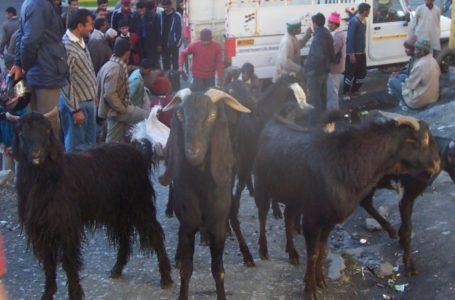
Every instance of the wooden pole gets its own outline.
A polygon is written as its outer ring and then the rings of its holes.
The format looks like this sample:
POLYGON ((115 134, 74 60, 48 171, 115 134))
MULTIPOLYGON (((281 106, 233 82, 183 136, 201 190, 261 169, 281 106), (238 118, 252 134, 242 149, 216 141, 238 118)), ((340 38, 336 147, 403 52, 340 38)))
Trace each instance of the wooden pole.
POLYGON ((451 27, 449 39, 449 48, 454 49, 455 49, 455 11, 454 6, 455 0, 452 0, 452 4, 451 21, 451 27))

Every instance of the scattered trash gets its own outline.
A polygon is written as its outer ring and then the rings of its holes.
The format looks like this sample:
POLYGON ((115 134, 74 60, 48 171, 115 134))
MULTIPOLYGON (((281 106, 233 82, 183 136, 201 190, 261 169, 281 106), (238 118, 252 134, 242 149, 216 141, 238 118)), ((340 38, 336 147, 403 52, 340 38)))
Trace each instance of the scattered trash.
POLYGON ((398 292, 404 292, 406 287, 409 284, 397 284, 395 285, 394 286, 394 290, 398 292))
POLYGON ((385 288, 386 286, 384 284, 380 283, 376 283, 376 287, 377 286, 381 288, 385 288))
POLYGON ((395 296, 384 294, 382 295, 382 299, 387 300, 391 300, 395 299, 395 296))
POLYGON ((361 238, 360 241, 361 244, 366 244, 367 243, 367 239, 361 238))
POLYGON ((395 266, 394 268, 393 266, 393 271, 396 272, 400 271, 399 270, 399 266, 395 266))

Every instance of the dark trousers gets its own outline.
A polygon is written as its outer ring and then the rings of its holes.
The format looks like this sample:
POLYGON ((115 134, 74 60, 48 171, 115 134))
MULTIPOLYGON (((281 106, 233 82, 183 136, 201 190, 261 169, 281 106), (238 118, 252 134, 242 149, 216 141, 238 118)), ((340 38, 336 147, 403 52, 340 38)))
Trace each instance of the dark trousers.
POLYGON ((173 71, 174 70, 178 70, 178 62, 179 48, 177 47, 165 48, 163 47, 161 55, 162 57, 163 65, 163 69, 166 70, 170 70, 172 66, 173 71))
POLYGON ((367 70, 366 65, 366 54, 355 54, 356 60, 355 64, 350 63, 349 55, 346 56, 346 64, 344 80, 344 93, 353 93, 359 90, 363 82, 362 80, 366 77, 367 70))
POLYGON ((315 109, 314 120, 313 118, 313 123, 318 121, 321 114, 326 111, 327 107, 327 80, 328 76, 327 72, 322 74, 312 75, 307 74, 306 79, 306 83, 309 96, 308 99, 309 104, 313 105, 315 109))
POLYGON ((203 92, 212 87, 215 85, 215 81, 214 78, 208 79, 199 79, 195 77, 193 77, 193 82, 190 87, 190 89, 194 92, 198 91, 203 92))

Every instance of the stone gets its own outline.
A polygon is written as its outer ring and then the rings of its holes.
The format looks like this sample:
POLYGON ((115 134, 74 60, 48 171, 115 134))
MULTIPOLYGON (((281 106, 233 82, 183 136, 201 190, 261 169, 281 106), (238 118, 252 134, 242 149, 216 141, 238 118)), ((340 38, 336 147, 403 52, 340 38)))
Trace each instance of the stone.
POLYGON ((0 186, 2 186, 8 182, 11 182, 14 178, 14 174, 12 170, 3 170, 1 171, 0 172, 0 186))
POLYGON ((378 265, 374 268, 374 272, 377 277, 382 278, 390 276, 393 274, 393 268, 394 268, 392 264, 388 262, 386 262, 379 265, 378 265))
POLYGON ((344 261, 344 259, 338 254, 331 252, 329 252, 328 257, 327 257, 329 261, 328 273, 327 275, 329 279, 333 280, 337 280, 341 277, 341 273, 346 267, 344 261))

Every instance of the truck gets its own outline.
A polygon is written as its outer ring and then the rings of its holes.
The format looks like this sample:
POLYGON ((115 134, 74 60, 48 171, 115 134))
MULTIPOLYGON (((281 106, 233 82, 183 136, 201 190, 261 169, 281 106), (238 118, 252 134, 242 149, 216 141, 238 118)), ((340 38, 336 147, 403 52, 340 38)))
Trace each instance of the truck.
MULTIPOLYGON (((407 39, 411 20, 413 16, 413 10, 424 1, 410 3, 405 0, 368 0, 364 1, 356 0, 184 0, 184 10, 183 19, 186 30, 193 40, 198 38, 200 30, 204 28, 210 28, 214 34, 214 38, 224 44, 226 59, 230 65, 240 67, 246 62, 252 63, 259 78, 264 79, 273 77, 279 43, 286 30, 286 22, 291 19, 301 18, 303 33, 311 24, 311 16, 319 12, 323 13, 326 17, 332 12, 337 11, 342 17, 342 28, 347 29, 349 19, 361 2, 365 2, 371 5, 370 15, 367 19, 366 47, 367 67, 380 67, 405 63, 409 60, 403 49, 403 42, 407 39)), ((441 45, 447 45, 450 32, 451 19, 441 15, 441 45)), ((309 50, 311 39, 301 51, 301 55, 305 57, 309 50)), ((445 63, 443 58, 440 63, 445 63)))

